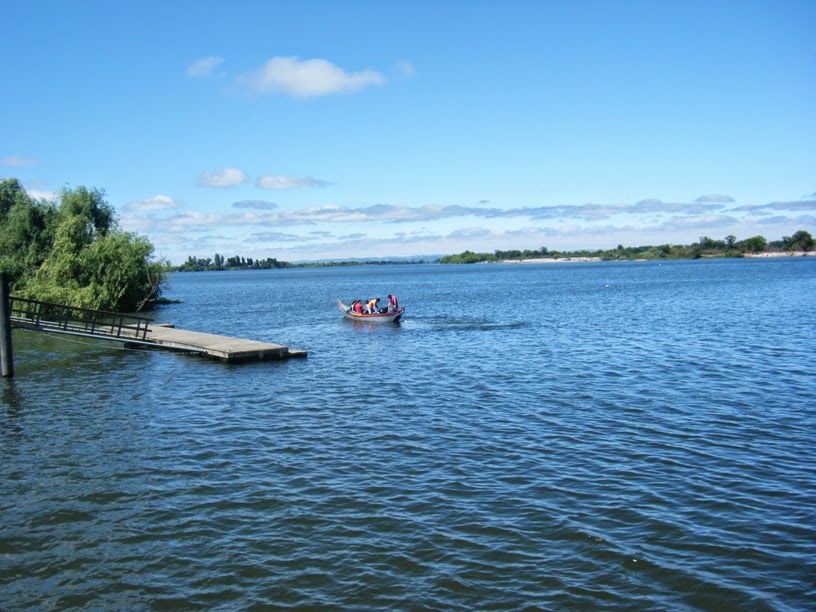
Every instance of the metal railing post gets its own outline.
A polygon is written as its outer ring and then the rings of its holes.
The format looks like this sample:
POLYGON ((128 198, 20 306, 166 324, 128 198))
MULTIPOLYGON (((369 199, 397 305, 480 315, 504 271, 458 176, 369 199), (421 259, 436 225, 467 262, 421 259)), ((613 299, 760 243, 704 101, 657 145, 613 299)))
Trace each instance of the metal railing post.
POLYGON ((32 325, 45 331, 52 330, 70 334, 73 333, 112 338, 132 337, 146 339, 150 320, 142 317, 46 302, 23 298, 8 297, 14 305, 14 312, 11 312, 11 320, 16 323, 32 325))
POLYGON ((7 277, 5 273, 0 273, 0 368, 3 377, 10 378, 14 376, 12 336, 9 285, 7 277))

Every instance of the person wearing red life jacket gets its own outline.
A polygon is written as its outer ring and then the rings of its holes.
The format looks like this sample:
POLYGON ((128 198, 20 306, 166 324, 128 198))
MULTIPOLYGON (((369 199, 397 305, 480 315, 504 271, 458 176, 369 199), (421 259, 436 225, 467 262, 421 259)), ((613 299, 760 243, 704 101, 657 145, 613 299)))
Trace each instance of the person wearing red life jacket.
POLYGON ((388 312, 393 312, 399 309, 398 299, 395 295, 389 294, 387 295, 389 301, 388 308, 388 312))
POLYGON ((353 309, 355 313, 362 314, 363 312, 363 308, 362 301, 357 299, 353 309))

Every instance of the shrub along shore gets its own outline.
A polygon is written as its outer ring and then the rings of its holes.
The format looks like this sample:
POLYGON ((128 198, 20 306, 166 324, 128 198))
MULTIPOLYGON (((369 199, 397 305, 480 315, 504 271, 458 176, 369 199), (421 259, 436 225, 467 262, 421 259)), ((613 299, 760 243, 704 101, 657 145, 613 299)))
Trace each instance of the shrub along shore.
POLYGON ((0 180, 0 271, 9 277, 11 291, 17 296, 79 307, 119 312, 136 312, 152 304, 159 296, 166 274, 166 263, 153 257, 153 246, 147 238, 120 229, 114 210, 104 199, 104 191, 82 187, 62 189, 56 202, 32 198, 17 179, 0 180))

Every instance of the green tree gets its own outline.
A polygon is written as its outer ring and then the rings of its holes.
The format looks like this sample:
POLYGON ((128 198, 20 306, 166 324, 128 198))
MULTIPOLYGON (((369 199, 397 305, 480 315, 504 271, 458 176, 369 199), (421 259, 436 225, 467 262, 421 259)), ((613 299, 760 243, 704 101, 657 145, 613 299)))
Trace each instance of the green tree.
POLYGON ((758 253, 765 251, 767 247, 767 240, 761 236, 755 236, 743 240, 734 245, 743 252, 758 253))
POLYGON ((785 250, 794 251, 810 251, 813 247, 813 240, 811 234, 804 230, 799 230, 790 237, 783 237, 782 241, 785 250))
POLYGON ((114 210, 104 199, 105 194, 103 190, 94 189, 90 190, 81 186, 71 190, 66 188, 61 191, 59 210, 61 218, 82 218, 86 225, 84 234, 89 243, 98 234, 104 236, 114 225, 114 210))
POLYGON ((724 250, 727 246, 725 241, 721 241, 715 240, 707 236, 702 236, 699 240, 700 247, 704 250, 708 251, 719 250, 724 250))
POLYGON ((484 253, 477 253, 467 250, 460 254, 447 256, 440 258, 440 263, 457 263, 455 264, 464 263, 476 263, 490 261, 496 261, 498 257, 494 254, 484 253))
POLYGON ((28 203, 30 202, 30 198, 18 180, 12 178, 0 182, 0 219, 8 215, 12 207, 17 203, 21 201, 28 203))
POLYGON ((153 298, 158 297, 167 267, 165 262, 153 260, 153 246, 146 238, 121 230, 116 223, 113 209, 104 199, 104 191, 82 187, 61 191, 59 204, 32 201, 15 179, 0 182, 0 269, 12 275, 14 292, 19 296, 97 309, 132 312, 140 310, 153 298))
POLYGON ((57 210, 55 205, 31 199, 16 179, 11 179, 0 182, 0 270, 10 276, 12 291, 25 284, 45 260, 53 242, 54 227, 57 219, 57 210))

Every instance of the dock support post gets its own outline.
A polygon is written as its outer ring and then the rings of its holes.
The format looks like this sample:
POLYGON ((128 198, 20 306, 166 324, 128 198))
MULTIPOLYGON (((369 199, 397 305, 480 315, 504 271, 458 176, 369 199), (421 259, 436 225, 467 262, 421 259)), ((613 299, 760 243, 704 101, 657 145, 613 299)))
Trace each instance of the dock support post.
POLYGON ((5 273, 0 273, 0 364, 3 377, 10 378, 14 377, 12 337, 9 283, 5 273))

